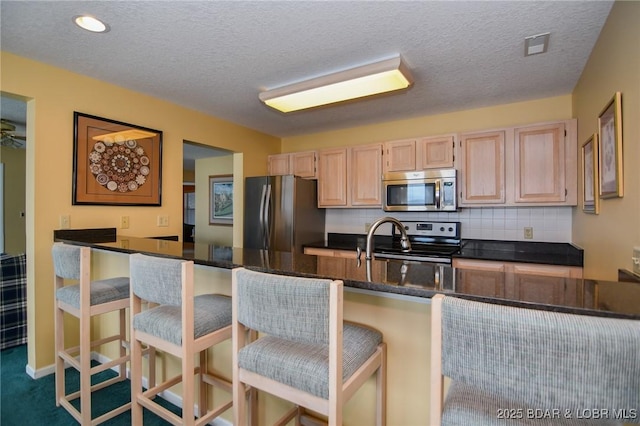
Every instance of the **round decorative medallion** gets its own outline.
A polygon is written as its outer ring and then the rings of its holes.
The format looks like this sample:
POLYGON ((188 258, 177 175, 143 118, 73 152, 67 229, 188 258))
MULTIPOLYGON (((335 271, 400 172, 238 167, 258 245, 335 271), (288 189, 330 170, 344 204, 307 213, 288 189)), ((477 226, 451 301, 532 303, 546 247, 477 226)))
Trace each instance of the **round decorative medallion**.
POLYGON ((98 183, 111 191, 124 193, 137 191, 145 183, 150 172, 150 160, 143 148, 134 139, 126 140, 118 135, 115 139, 107 138, 94 144, 93 149, 88 155, 89 168, 98 183))

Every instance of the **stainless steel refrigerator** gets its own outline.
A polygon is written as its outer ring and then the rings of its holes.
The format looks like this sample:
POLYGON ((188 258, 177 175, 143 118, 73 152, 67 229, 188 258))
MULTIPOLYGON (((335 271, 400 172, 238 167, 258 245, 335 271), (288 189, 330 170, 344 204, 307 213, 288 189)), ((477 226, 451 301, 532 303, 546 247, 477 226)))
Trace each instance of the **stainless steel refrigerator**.
POLYGON ((290 175, 284 176, 271 176, 251 177, 245 178, 244 229, 244 247, 247 248, 302 253, 303 245, 324 240, 325 216, 325 210, 317 208, 317 182, 313 180, 308 180, 290 175))

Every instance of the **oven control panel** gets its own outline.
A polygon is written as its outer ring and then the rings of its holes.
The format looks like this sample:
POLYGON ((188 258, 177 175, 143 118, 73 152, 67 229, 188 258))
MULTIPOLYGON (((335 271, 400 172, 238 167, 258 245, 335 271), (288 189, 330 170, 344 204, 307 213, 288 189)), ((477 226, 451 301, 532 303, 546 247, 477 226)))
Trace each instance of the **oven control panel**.
POLYGON ((415 222, 403 221, 407 234, 412 235, 434 237, 460 238, 460 222, 429 222, 417 221, 415 222))

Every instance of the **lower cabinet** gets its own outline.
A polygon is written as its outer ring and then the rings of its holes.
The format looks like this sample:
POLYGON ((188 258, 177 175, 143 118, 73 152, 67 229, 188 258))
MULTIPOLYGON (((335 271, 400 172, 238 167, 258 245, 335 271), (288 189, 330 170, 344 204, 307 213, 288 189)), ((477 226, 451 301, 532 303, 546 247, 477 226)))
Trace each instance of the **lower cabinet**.
MULTIPOLYGON (((361 281, 367 281, 365 261, 363 260, 359 267, 356 260, 357 256, 356 250, 338 250, 306 247, 303 254, 313 255, 317 256, 317 274, 333 277, 339 279, 343 277, 361 281)), ((377 282, 384 282, 386 277, 386 273, 383 262, 373 262, 371 276, 371 280, 377 282)), ((364 252, 361 257, 364 259, 364 252)))
POLYGON ((579 267, 509 262, 475 260, 454 258, 453 265, 456 270, 456 289, 461 292, 484 296, 502 297, 536 303, 557 304, 567 304, 572 305, 576 300, 578 290, 576 280, 582 278, 583 269, 579 267))

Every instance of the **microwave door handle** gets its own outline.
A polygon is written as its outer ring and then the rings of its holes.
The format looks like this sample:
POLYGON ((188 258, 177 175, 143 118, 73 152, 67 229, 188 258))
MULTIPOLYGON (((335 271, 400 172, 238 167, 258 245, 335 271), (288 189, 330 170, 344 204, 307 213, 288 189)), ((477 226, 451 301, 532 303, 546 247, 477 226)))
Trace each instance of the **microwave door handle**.
POLYGON ((439 209, 441 208, 441 181, 436 179, 435 184, 435 200, 436 208, 439 209))

